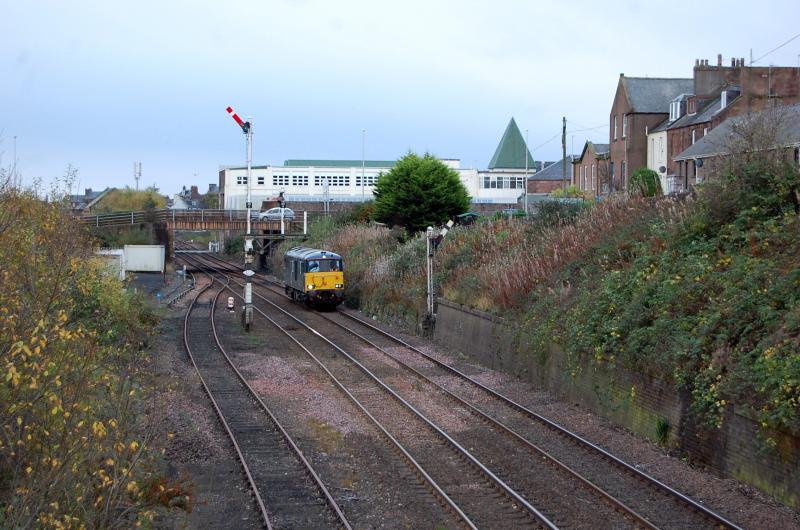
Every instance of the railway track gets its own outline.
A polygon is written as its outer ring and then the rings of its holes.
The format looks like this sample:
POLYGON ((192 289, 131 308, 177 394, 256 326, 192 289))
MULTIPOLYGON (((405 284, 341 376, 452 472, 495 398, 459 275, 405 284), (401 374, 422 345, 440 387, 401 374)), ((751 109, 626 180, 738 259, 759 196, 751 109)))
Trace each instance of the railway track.
MULTIPOLYGON (((521 450, 551 466, 549 472, 533 466, 536 475, 544 476, 557 497, 563 496, 564 476, 578 483, 584 491, 591 493, 625 517, 624 521, 617 521, 612 524, 619 527, 629 524, 646 528, 687 528, 712 527, 739 528, 734 524, 689 498, 627 464, 600 448, 489 388, 475 380, 372 324, 343 311, 331 315, 303 312, 304 317, 325 322, 325 326, 336 327, 362 342, 403 369, 431 390, 450 401, 454 409, 467 413, 487 425, 493 435, 502 434, 508 438, 507 453, 512 455, 521 450), (554 469, 562 476, 553 478, 554 469)), ((541 493, 543 484, 526 479, 520 469, 532 470, 531 466, 518 458, 500 458, 489 450, 486 457, 504 470, 499 475, 548 507, 542 513, 560 526, 576 526, 575 522, 563 514, 568 510, 541 493)), ((279 300, 267 302, 283 311, 300 311, 282 293, 272 290, 279 300)), ((568 498, 582 502, 589 502, 575 491, 568 498)), ((601 510, 595 514, 610 522, 615 519, 601 510)), ((471 447, 479 445, 480 439, 467 439, 471 447)), ((375 371, 380 370, 379 363, 370 363, 375 371)))
POLYGON ((187 310, 184 323, 184 343, 190 359, 213 406, 231 441, 246 476, 265 527, 269 529, 308 528, 351 528, 344 515, 318 476, 289 435, 231 362, 220 342, 215 328, 214 315, 217 300, 224 289, 224 285, 215 290, 213 279, 199 291, 187 310))
MULTIPOLYGON (((255 305, 254 310, 293 341, 303 353, 311 359, 344 395, 359 409, 442 505, 466 528, 494 528, 499 520, 516 528, 559 528, 543 514, 499 478, 442 430, 352 358, 345 351, 330 344, 322 336, 305 337, 305 341, 315 350, 316 354, 305 344, 300 342, 288 328, 296 329, 295 320, 283 313, 271 316, 255 305), (315 337, 321 341, 316 343, 311 339, 315 337)), ((198 265, 202 261, 196 257, 182 257, 198 265)), ((227 279, 217 279, 221 283, 227 284, 227 279)), ((236 297, 241 296, 234 290, 230 290, 236 297)))

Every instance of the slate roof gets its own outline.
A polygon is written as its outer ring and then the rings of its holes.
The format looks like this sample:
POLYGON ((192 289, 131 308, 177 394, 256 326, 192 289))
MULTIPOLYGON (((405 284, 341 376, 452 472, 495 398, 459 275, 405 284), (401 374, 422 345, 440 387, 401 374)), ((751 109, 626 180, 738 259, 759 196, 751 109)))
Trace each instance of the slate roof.
POLYGON ((113 188, 108 188, 98 191, 86 190, 90 192, 82 195, 70 195, 71 208, 74 210, 83 210, 93 205, 101 198, 113 188))
POLYGON ((694 83, 692 78, 639 78, 622 76, 622 81, 626 91, 633 113, 669 113, 669 105, 671 101, 682 94, 692 94, 694 90, 694 83))
POLYGON ((669 118, 665 118, 664 120, 655 127, 651 129, 649 129, 648 133, 653 133, 666 131, 670 124, 669 118))
MULTIPOLYGON (((562 170, 562 159, 545 167, 543 170, 529 176, 527 180, 548 180, 552 181, 556 180, 559 181, 564 180, 565 176, 562 170)), ((575 156, 569 155, 567 157, 566 172, 567 170, 566 178, 567 182, 571 179, 572 163, 575 156)))
POLYGON ((586 154, 587 150, 591 147, 596 155, 599 157, 601 157, 608 154, 610 149, 610 144, 601 144, 592 142, 587 140, 579 156, 572 156, 572 162, 580 162, 586 154))
POLYGON ((776 145, 770 146, 774 148, 779 147, 800 146, 800 103, 775 109, 771 109, 752 114, 746 114, 727 119, 694 144, 675 157, 674 161, 704 158, 728 154, 728 144, 731 137, 733 128, 741 125, 752 117, 761 117, 764 113, 775 111, 780 113, 779 121, 781 125, 781 130, 778 134, 776 145))
POLYGON ((524 169, 526 165, 525 157, 527 153, 527 162, 529 169, 534 167, 534 162, 532 157, 525 144, 525 142, 513 117, 512 117, 504 133, 488 166, 488 169, 524 169))
POLYGON ((668 129, 672 129, 679 128, 699 123, 710 122, 715 114, 721 110, 721 97, 717 97, 709 102, 698 112, 694 114, 686 114, 666 127, 668 129))

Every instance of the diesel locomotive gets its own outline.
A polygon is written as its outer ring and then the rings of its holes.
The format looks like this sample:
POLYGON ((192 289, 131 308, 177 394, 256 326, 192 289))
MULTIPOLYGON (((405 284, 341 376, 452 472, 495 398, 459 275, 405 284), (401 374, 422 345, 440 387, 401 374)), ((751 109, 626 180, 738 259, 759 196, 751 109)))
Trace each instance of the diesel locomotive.
POLYGON ((339 305, 344 299, 343 261, 341 255, 328 251, 304 247, 294 247, 285 254, 284 261, 284 281, 286 293, 292 300, 303 303, 311 307, 323 309, 331 309, 339 305))

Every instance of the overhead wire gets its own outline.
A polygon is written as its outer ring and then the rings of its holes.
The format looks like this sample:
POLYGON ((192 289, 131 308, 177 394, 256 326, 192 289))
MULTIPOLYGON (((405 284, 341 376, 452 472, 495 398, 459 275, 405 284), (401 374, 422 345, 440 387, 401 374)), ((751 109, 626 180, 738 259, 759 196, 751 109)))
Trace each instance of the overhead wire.
POLYGON ((754 60, 751 60, 750 64, 752 64, 759 61, 774 52, 795 40, 800 37, 800 32, 798 34, 792 37, 788 40, 754 60))

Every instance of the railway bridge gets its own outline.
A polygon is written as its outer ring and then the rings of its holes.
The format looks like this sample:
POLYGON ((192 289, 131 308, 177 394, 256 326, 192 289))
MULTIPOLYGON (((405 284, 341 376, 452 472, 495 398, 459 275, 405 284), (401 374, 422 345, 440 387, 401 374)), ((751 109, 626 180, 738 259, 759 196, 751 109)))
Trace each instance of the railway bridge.
MULTIPOLYGON (((174 230, 199 231, 216 231, 231 236, 246 234, 247 210, 198 209, 186 210, 157 209, 81 216, 80 218, 88 227, 93 228, 136 226, 146 224, 159 225, 165 228, 167 235, 167 256, 174 256, 174 230)), ((309 219, 326 214, 322 212, 296 211, 293 220, 265 220, 251 219, 252 233, 263 255, 271 245, 286 239, 306 239, 309 219)))

